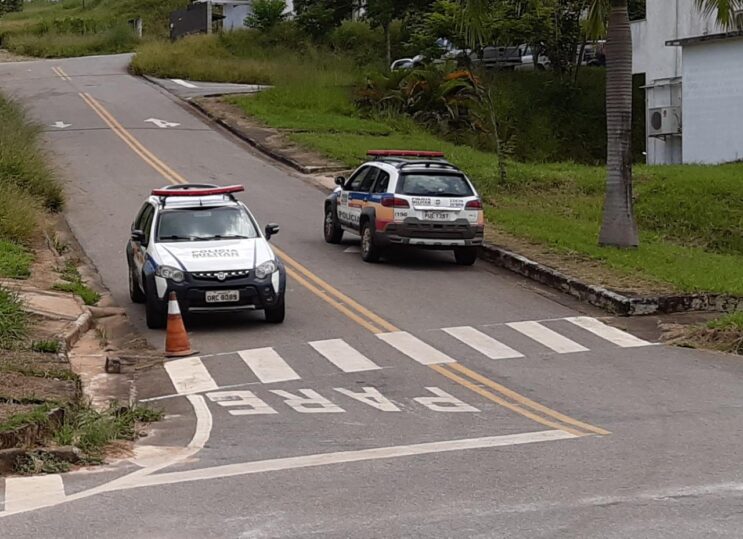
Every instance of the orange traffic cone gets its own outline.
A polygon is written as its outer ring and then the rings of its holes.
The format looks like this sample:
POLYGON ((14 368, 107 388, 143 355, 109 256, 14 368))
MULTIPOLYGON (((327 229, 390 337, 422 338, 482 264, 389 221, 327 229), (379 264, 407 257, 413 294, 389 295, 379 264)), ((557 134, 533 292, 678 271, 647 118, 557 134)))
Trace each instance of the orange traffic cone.
POLYGON ((169 296, 165 353, 165 357, 182 357, 191 355, 197 353, 191 349, 188 336, 185 329, 178 302, 175 292, 171 292, 169 296))

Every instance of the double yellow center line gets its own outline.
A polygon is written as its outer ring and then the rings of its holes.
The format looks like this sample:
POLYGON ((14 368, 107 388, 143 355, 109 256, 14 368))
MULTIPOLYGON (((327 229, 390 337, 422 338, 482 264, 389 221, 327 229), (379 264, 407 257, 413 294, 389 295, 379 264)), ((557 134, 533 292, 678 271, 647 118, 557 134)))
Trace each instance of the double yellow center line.
MULTIPOLYGON (((429 365, 433 370, 450 380, 507 409, 552 429, 562 430, 577 436, 592 434, 605 435, 610 433, 606 430, 575 419, 532 400, 470 369, 459 363, 429 365)), ((284 263, 288 274, 292 279, 345 316, 370 332, 375 334, 396 332, 400 329, 334 287, 288 255, 274 246, 274 250, 284 263)), ((150 151, 119 123, 113 115, 98 101, 88 93, 79 93, 80 97, 127 146, 138 156, 171 184, 185 184, 189 182, 150 151)), ((63 80, 71 80, 60 68, 52 69, 63 80)))

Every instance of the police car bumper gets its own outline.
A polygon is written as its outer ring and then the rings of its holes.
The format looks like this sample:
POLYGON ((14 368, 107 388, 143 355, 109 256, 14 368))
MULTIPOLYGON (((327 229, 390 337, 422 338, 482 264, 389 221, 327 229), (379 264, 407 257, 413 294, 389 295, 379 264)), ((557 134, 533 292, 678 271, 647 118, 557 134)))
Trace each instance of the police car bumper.
POLYGON ((252 277, 228 279, 221 281, 217 279, 199 278, 191 274, 187 274, 183 282, 166 281, 160 277, 155 277, 159 297, 164 303, 171 292, 175 292, 182 312, 198 313, 203 312, 230 312, 254 310, 262 310, 280 305, 283 301, 286 282, 285 272, 283 268, 263 280, 252 277))
POLYGON ((448 223, 425 221, 414 219, 406 219, 405 223, 393 223, 388 225, 384 231, 377 232, 376 237, 377 242, 382 245, 408 245, 425 248, 436 249, 443 249, 470 246, 481 246, 484 238, 484 228, 480 225, 473 225, 464 219, 448 223))

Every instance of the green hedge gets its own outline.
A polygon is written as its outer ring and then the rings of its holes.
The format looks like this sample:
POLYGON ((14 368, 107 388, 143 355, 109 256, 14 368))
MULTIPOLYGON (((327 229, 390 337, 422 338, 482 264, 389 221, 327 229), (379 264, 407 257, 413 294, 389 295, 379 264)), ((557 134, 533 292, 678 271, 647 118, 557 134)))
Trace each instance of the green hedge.
MULTIPOLYGON (((498 72, 490 76, 487 83, 493 87, 497 112, 506 139, 510 139, 514 158, 519 160, 544 162, 569 160, 589 164, 600 164, 605 162, 606 154, 605 70, 598 68, 586 68, 581 70, 575 87, 558 79, 554 74, 546 71, 526 72, 498 72)), ((643 78, 636 77, 634 87, 633 136, 633 152, 635 161, 642 161, 645 148, 645 124, 643 78)))

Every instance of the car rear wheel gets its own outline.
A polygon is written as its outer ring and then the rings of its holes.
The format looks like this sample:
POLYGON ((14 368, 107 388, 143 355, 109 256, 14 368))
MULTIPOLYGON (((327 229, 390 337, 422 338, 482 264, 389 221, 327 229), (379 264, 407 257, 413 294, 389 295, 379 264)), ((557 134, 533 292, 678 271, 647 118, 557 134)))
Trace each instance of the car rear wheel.
POLYGON ((374 237, 374 232, 371 225, 367 222, 362 225, 361 234, 361 255, 363 260, 367 262, 377 262, 380 257, 380 248, 376 245, 374 237))
POLYGON ((466 266, 470 266, 474 264, 477 258, 477 247, 462 247, 454 250, 454 254, 455 258, 457 264, 466 266))
POLYGON ((146 290, 146 299, 145 303, 146 321, 148 328, 153 329, 161 329, 166 327, 167 321, 167 312, 162 301, 159 300, 156 295, 148 290, 146 290))
POLYGON ((134 271, 131 267, 128 272, 129 276, 129 291, 131 302, 139 304, 144 303, 146 298, 135 278, 134 271))
POLYGON ((286 301, 282 300, 281 304, 274 307, 264 309, 265 320, 270 323, 278 324, 283 322, 285 318, 285 302, 286 301))
POLYGON ((341 242, 343 235, 343 231, 338 222, 332 206, 328 206, 325 213, 324 228, 324 235, 326 243, 337 244, 341 242))

